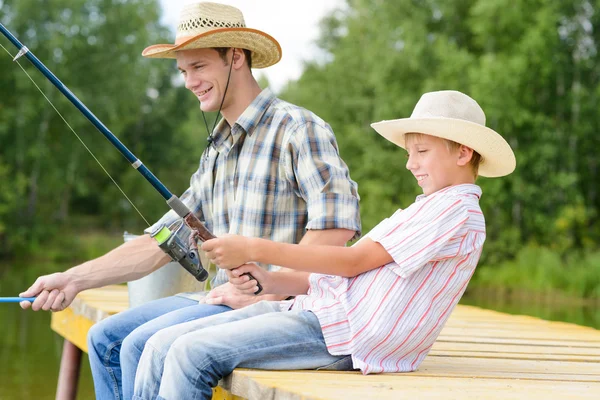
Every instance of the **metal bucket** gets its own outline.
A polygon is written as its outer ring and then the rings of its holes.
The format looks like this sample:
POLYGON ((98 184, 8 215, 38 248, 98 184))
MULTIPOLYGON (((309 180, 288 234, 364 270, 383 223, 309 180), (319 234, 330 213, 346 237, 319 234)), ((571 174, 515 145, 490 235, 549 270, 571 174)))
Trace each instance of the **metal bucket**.
MULTIPOLYGON (((128 282, 129 303, 129 307, 132 308, 153 300, 170 296, 184 292, 196 292, 205 290, 205 286, 206 282, 199 282, 181 266, 176 262, 170 262, 152 273, 138 280, 128 282)), ((139 236, 124 232, 124 241, 126 242, 139 236)), ((200 254, 203 265, 209 265, 204 258, 204 254, 200 254)))

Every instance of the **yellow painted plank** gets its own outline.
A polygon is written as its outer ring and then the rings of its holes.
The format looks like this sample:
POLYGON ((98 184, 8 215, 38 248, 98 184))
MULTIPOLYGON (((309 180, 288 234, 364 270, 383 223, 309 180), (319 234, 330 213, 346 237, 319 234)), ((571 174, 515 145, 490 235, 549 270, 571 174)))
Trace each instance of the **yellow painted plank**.
POLYGON ((86 339, 88 331, 94 323, 90 320, 80 315, 75 314, 71 307, 59 312, 52 313, 51 320, 51 329, 75 345, 83 351, 88 352, 86 339))

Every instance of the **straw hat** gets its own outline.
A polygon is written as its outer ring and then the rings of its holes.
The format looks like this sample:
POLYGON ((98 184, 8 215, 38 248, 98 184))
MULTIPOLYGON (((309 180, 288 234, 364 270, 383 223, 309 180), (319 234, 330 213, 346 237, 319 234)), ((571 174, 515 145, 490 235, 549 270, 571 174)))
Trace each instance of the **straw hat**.
POLYGON ((510 174, 516 168, 516 161, 514 153, 505 139, 493 130, 485 126, 486 117, 478 103, 470 97, 458 91, 438 91, 423 94, 409 118, 378 122, 371 125, 380 135, 399 146, 406 149, 405 134, 412 132, 421 133, 447 139, 470 147, 483 157, 479 167, 479 175, 486 177, 498 177, 510 174))
POLYGON ((182 50, 205 48, 226 47, 246 49, 252 51, 252 68, 265 68, 278 62, 281 58, 281 48, 279 44, 273 37, 257 29, 246 28, 243 16, 240 10, 231 6, 215 3, 201 2, 184 6, 181 12, 174 44, 158 44, 147 47, 142 53, 143 56, 151 58, 176 58, 175 53, 182 50))

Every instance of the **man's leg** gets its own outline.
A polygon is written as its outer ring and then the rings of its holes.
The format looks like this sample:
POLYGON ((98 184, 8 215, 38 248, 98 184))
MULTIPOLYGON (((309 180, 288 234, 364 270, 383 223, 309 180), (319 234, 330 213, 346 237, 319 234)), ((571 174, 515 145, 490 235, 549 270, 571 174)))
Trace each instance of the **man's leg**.
POLYGON ((313 369, 331 364, 346 357, 330 355, 326 349, 319 322, 315 315, 307 311, 296 311, 278 312, 278 302, 262 302, 252 306, 160 331, 148 341, 137 371, 134 399, 153 399, 157 398, 172 399, 184 398, 211 399, 212 389, 220 379, 230 373, 237 367, 265 369, 313 369))
POLYGON ((132 331, 123 341, 121 345, 120 356, 122 379, 122 388, 123 398, 127 400, 132 398, 134 387, 135 374, 146 342, 156 333, 162 329, 217 314, 232 310, 229 306, 219 305, 197 304, 192 306, 169 312, 150 321, 132 331))
POLYGON ((93 326, 88 333, 88 350, 91 369, 94 381, 95 390, 97 399, 123 399, 121 388, 121 372, 119 360, 119 353, 122 340, 137 327, 159 316, 181 308, 197 305, 197 301, 175 296, 171 296, 163 299, 159 299, 120 313, 99 322, 93 326))

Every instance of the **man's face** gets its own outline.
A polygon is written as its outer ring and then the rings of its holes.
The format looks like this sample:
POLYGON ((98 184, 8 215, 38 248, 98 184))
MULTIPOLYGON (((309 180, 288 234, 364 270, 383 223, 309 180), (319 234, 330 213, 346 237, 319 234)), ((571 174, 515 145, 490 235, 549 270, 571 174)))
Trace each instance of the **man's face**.
POLYGON ((442 139, 433 136, 422 134, 417 135, 410 135, 407 141, 406 146, 408 154, 408 160, 405 167, 412 172, 425 195, 429 195, 443 188, 460 183, 462 183, 458 178, 463 176, 464 172, 458 164, 459 154, 459 150, 453 151, 449 150, 447 143, 442 139))
MULTIPOLYGON (((229 71, 229 63, 225 63, 216 50, 212 49, 195 49, 176 52, 177 61, 177 65, 185 80, 185 84, 186 88, 193 92, 201 103, 200 107, 202 111, 209 112, 218 111, 222 101, 229 71)), ((223 109, 227 108, 228 102, 227 99, 223 105, 223 109)), ((230 58, 231 51, 228 55, 230 58)))

